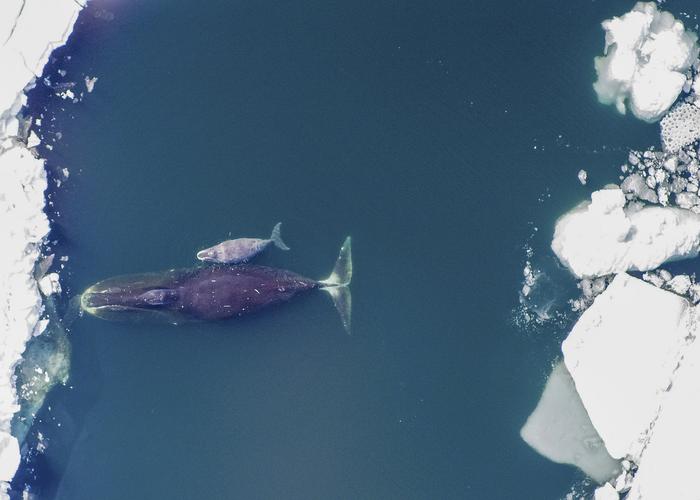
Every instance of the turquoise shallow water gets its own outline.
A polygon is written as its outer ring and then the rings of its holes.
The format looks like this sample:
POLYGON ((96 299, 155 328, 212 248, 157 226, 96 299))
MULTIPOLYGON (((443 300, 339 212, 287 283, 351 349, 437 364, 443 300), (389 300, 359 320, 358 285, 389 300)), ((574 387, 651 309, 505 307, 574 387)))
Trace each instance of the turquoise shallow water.
MULTIPOLYGON (((75 105, 54 96, 40 85, 29 100, 32 114, 46 113, 40 130, 46 142, 62 135, 45 154, 49 161, 56 249, 70 258, 63 276, 68 296, 112 275, 192 266, 196 251, 232 235, 266 235, 279 219, 292 252, 269 251, 260 261, 318 278, 328 275, 344 235, 353 236, 355 273, 353 280, 354 336, 346 336, 327 296, 313 293, 268 313, 242 321, 172 327, 113 323, 82 317, 72 328, 73 359, 70 384, 53 391, 35 429, 44 435, 47 449, 26 464, 16 484, 28 483, 43 498, 559 498, 582 478, 574 469, 542 459, 519 439, 518 431, 535 404, 568 324, 522 329, 513 324, 527 240, 543 260, 556 216, 588 195, 575 178, 580 167, 588 170, 592 188, 614 181, 628 148, 657 144, 657 128, 617 114, 594 100, 592 59, 604 46, 599 21, 630 9, 629 2, 532 2, 528 3, 426 2, 210 2, 205 9, 185 1, 137 2, 95 0, 81 16, 73 36, 47 71, 54 82, 99 76, 94 92, 75 105), (72 172, 67 181, 59 176, 63 166, 72 172)), ((668 2, 676 13, 688 6, 668 2)))

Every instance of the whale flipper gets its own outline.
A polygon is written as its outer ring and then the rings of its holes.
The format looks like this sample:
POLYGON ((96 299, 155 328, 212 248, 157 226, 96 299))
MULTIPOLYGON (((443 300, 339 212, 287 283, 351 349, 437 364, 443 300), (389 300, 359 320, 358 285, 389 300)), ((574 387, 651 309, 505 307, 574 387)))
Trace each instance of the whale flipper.
POLYGON ((344 327, 349 335, 351 331, 352 298, 349 286, 351 282, 352 276, 351 238, 348 236, 345 240, 340 250, 339 255, 334 268, 329 277, 319 282, 322 286, 323 290, 329 293, 340 316, 344 327))

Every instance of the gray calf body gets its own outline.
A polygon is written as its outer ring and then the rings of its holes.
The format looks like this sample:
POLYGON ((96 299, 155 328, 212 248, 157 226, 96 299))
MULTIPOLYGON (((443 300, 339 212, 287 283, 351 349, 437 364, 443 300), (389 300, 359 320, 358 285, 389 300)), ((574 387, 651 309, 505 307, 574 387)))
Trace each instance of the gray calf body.
POLYGON ((224 241, 218 244, 198 252, 197 257, 200 261, 224 264, 238 264, 247 262, 263 251, 272 244, 283 250, 290 250, 283 241, 280 234, 281 223, 277 223, 274 227, 271 235, 269 239, 251 238, 241 238, 224 241))

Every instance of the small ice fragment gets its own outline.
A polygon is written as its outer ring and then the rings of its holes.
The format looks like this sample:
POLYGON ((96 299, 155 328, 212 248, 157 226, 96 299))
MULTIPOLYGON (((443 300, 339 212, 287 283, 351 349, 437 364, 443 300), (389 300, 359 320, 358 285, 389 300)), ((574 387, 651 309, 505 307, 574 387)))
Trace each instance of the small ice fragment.
POLYGON ((63 168, 62 171, 62 173, 65 179, 69 178, 70 173, 68 169, 69 168, 63 168))
POLYGON ((684 84, 682 89, 683 93, 689 93, 691 90, 693 81, 691 80, 686 80, 686 82, 684 84))
POLYGON ((587 279, 584 279, 579 283, 579 287, 582 291, 584 297, 589 299, 594 297, 594 293, 593 286, 591 280, 587 279))
POLYGON ((674 177, 671 183, 671 191, 676 194, 683 192, 686 188, 689 182, 683 177, 674 177))
POLYGON ((629 175, 627 178, 625 178, 621 184, 622 191, 626 193, 632 193, 639 199, 653 203, 658 203, 658 198, 655 192, 647 186, 643 177, 639 173, 629 175))
POLYGON ((666 173, 663 169, 659 169, 654 172, 654 176, 658 184, 659 183, 663 183, 666 179, 666 173))
POLYGON ((57 294, 61 292, 61 288, 58 273, 51 273, 44 276, 39 282, 39 287, 41 291, 44 296, 49 296, 53 294, 57 294))
POLYGON ((91 93, 94 89, 95 83, 97 82, 98 78, 99 77, 92 77, 86 76, 85 79, 85 85, 88 92, 89 93, 91 93))
POLYGON ((586 185, 587 181, 587 174, 586 170, 582 169, 580 169, 577 175, 578 179, 582 185, 586 185))
POLYGON ((696 205, 700 204, 700 198, 697 194, 690 192, 683 192, 676 194, 675 199, 678 206, 685 209, 689 209, 696 205))
POLYGON ((606 286, 606 282, 605 278, 601 277, 593 281, 592 286, 592 290, 595 295, 599 295, 600 294, 605 290, 606 286))
POLYGON ((594 500, 619 500, 619 494, 610 483, 606 483, 602 486, 597 488, 594 493, 594 500))
POLYGON ((48 327, 49 321, 48 319, 42 319, 38 321, 32 334, 32 336, 37 336, 43 333, 46 329, 48 327))
POLYGON ((667 285, 670 290, 680 295, 684 295, 688 293, 692 284, 690 277, 687 275, 677 275, 667 282, 667 285))
POLYGON ((676 172, 677 167, 678 163, 678 158, 675 156, 671 156, 665 161, 663 165, 666 170, 670 172, 676 172))
POLYGON ((647 272, 642 275, 643 280, 650 283, 656 287, 660 288, 666 283, 657 273, 653 272, 647 272))
POLYGON ((29 137, 27 141, 27 146, 28 148, 32 148, 38 146, 41 142, 39 138, 34 132, 35 131, 31 131, 29 137))
POLYGON ((689 163, 691 161, 691 157, 682 149, 681 148, 678 152, 678 157, 681 162, 685 164, 689 163))

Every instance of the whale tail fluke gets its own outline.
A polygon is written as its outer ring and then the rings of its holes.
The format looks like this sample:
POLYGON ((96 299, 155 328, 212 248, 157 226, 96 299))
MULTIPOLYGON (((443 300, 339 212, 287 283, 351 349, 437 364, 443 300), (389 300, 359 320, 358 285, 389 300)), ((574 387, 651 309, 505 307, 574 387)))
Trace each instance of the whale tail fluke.
POLYGON ((274 244, 277 247, 282 250, 287 251, 291 249, 286 245, 282 239, 281 234, 281 222, 278 222, 274 227, 271 234, 270 239, 274 244))
POLYGON ((335 307, 339 314, 344 327, 349 335, 351 332, 351 323, 352 301, 350 287, 352 274, 351 238, 347 236, 340 250, 339 255, 334 268, 329 277, 320 281, 322 289, 329 293, 333 301, 335 307))

